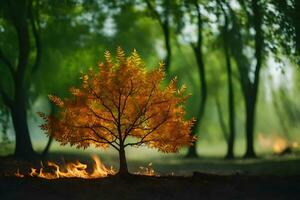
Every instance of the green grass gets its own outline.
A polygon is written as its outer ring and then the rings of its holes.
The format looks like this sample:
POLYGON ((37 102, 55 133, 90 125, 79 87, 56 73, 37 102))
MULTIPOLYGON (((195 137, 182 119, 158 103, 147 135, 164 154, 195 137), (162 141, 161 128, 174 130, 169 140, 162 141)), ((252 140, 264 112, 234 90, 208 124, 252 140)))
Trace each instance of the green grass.
MULTIPOLYGON (((189 159, 183 158, 186 152, 186 148, 176 154, 166 154, 160 153, 154 149, 142 148, 129 148, 126 152, 129 168, 133 172, 138 171, 140 166, 146 167, 150 163, 152 163, 152 168, 157 172, 161 174, 168 174, 189 175, 196 171, 201 172, 223 174, 233 174, 237 173, 244 174, 285 175, 300 174, 300 157, 296 155, 291 155, 278 157, 273 155, 270 151, 263 149, 258 149, 258 155, 260 155, 258 159, 244 160, 240 158, 228 161, 223 159, 227 147, 223 144, 208 145, 200 144, 199 147, 200 157, 197 159, 189 159)), ((51 149, 49 158, 53 160, 79 160, 83 162, 91 162, 91 155, 98 155, 105 164, 104 165, 118 167, 118 157, 117 153, 111 149, 105 150, 101 150, 93 148, 89 148, 85 150, 69 146, 63 147, 60 146, 55 142, 51 148, 51 149)), ((10 146, 0 152, 2 155, 8 152, 12 153, 13 146, 10 146)), ((238 151, 238 156, 241 156, 243 152, 243 146, 235 149, 238 151)), ((40 152, 43 148, 43 145, 37 146, 36 144, 35 149, 40 152)))

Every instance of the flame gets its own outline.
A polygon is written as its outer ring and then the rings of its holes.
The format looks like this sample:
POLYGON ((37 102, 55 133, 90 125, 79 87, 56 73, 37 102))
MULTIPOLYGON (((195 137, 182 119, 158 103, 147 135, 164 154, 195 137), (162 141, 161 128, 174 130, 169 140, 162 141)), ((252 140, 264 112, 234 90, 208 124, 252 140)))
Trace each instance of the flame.
POLYGON ((24 175, 20 173, 19 169, 17 169, 17 173, 16 171, 15 176, 18 177, 23 178, 24 176, 24 175))
MULTIPOLYGON (((32 168, 28 175, 32 177, 37 177, 47 179, 71 178, 78 178, 91 179, 105 177, 116 174, 116 172, 113 167, 107 168, 101 161, 97 156, 92 156, 94 163, 93 168, 91 172, 88 171, 88 165, 77 161, 75 162, 67 163, 62 167, 54 162, 47 162, 47 167, 44 167, 44 165, 41 161, 41 168, 37 169, 38 168, 32 168), (51 171, 48 170, 51 169, 51 171)), ((139 171, 134 173, 138 175, 153 176, 159 176, 152 167, 152 163, 150 163, 145 167, 139 167, 139 171)), ((19 168, 15 174, 16 177, 22 178, 26 176, 20 173, 19 168)))
POLYGON ((274 153, 280 153, 285 149, 288 147, 288 143, 285 139, 281 138, 279 138, 279 137, 275 139, 274 142, 273 146, 272 148, 274 153))
POLYGON ((299 147, 299 145, 297 141, 290 142, 285 138, 281 136, 277 135, 265 136, 261 133, 259 133, 258 137, 258 141, 262 147, 267 148, 271 148, 274 153, 277 154, 281 153, 282 152, 287 148, 295 149, 299 147))
MULTIPOLYGON (((62 168, 66 170, 64 170, 57 164, 53 162, 47 162, 47 166, 52 169, 54 169, 54 171, 50 172, 46 172, 43 164, 41 161, 41 166, 43 166, 39 169, 33 168, 31 168, 31 173, 30 171, 29 176, 34 177, 38 177, 48 179, 69 178, 75 177, 80 178, 91 179, 96 178, 107 177, 108 175, 112 175, 116 173, 114 169, 111 167, 110 169, 105 167, 105 165, 101 162, 99 158, 95 156, 92 156, 94 163, 92 172, 88 172, 87 168, 88 168, 87 164, 82 163, 78 161, 77 161, 73 163, 68 163, 62 168)), ((24 175, 19 173, 19 170, 16 171, 18 172, 14 174, 18 177, 24 177, 24 175)))
POLYGON ((147 167, 139 167, 139 171, 134 174, 140 175, 151 176, 158 176, 155 172, 153 168, 152 167, 152 163, 149 163, 147 167))

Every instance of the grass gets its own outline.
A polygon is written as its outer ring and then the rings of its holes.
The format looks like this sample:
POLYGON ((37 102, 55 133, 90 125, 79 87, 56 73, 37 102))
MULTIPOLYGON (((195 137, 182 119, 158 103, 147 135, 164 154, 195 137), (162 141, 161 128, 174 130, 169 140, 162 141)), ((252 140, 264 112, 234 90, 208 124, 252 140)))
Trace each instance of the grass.
MULTIPOLYGON (((201 157, 197 159, 188 159, 184 158, 185 150, 177 154, 163 154, 151 149, 140 148, 139 150, 134 148, 126 150, 130 172, 134 172, 138 171, 140 166, 147 166, 151 161, 154 171, 163 176, 157 177, 134 176, 129 179, 121 179, 117 176, 89 180, 76 178, 64 178, 52 180, 31 177, 17 178, 13 175, 19 167, 22 174, 29 171, 30 166, 35 165, 39 165, 39 162, 33 163, 28 163, 7 159, 1 160, 0 171, 0 199, 72 199, 144 199, 207 199, 298 199, 300 196, 299 180, 300 181, 300 155, 290 155, 278 157, 267 153, 260 152, 261 157, 257 159, 245 160, 241 159, 231 160, 223 160, 222 146, 216 147, 211 146, 209 150, 211 154, 201 154, 201 157), (179 176, 165 176, 172 174, 179 176)), ((95 149, 79 150, 69 147, 60 148, 56 143, 51 149, 48 159, 53 160, 57 162, 78 160, 82 162, 91 164, 90 154, 98 154, 106 166, 118 166, 118 158, 117 153, 109 149, 105 151, 95 149)))
MULTIPOLYGON (((199 147, 200 157, 197 159, 188 159, 184 158, 186 151, 186 149, 176 154, 166 154, 160 153, 153 149, 143 148, 129 148, 126 152, 128 163, 130 171, 135 172, 139 170, 139 167, 147 167, 149 163, 152 163, 152 167, 158 174, 167 174, 190 175, 194 172, 201 172, 217 174, 244 174, 257 175, 261 174, 266 175, 287 175, 300 174, 300 159, 299 154, 280 156, 274 156, 271 152, 264 149, 259 149, 258 154, 261 156, 257 159, 245 160, 240 158, 233 160, 224 160, 223 158, 226 147, 223 143, 212 145, 200 144, 199 147)), ((67 160, 79 160, 79 161, 91 163, 91 155, 98 155, 104 163, 104 165, 118 167, 118 156, 116 152, 110 149, 106 150, 101 150, 93 148, 89 148, 85 150, 75 148, 70 146, 62 147, 55 142, 51 148, 49 159, 52 160, 58 161, 67 160)), ((238 156, 241 156, 243 151, 241 147, 240 148, 236 148, 238 156)), ((42 151, 43 146, 36 145, 34 149, 42 151)), ((7 147, 6 152, 12 152, 13 146, 7 147)))

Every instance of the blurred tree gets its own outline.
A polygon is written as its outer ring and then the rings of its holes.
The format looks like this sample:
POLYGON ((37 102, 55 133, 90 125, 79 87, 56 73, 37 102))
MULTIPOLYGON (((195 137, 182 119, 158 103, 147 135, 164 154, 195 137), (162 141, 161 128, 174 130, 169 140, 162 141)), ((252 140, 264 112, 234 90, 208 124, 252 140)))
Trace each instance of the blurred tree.
MULTIPOLYGON (((217 2, 222 12, 223 16, 224 23, 221 27, 221 35, 223 42, 223 46, 226 62, 226 67, 228 82, 228 107, 229 113, 228 111, 229 117, 228 116, 229 123, 228 121, 229 127, 229 134, 227 134, 227 146, 228 144, 226 158, 230 159, 234 158, 234 147, 236 131, 235 126, 235 108, 234 97, 233 76, 231 60, 230 49, 229 50, 230 36, 231 38, 229 27, 230 26, 228 10, 228 2, 223 0, 218 0, 217 2), (226 11, 224 7, 224 6, 226 6, 226 11)), ((219 112, 221 125, 224 133, 228 132, 224 130, 224 126, 222 122, 222 116, 221 109, 219 103, 217 103, 217 107, 219 112)))
POLYGON ((168 74, 171 62, 172 51, 171 44, 170 22, 170 9, 171 5, 169 4, 176 1, 165 0, 156 2, 158 1, 154 0, 154 2, 153 2, 150 0, 145 0, 146 3, 149 10, 153 16, 158 22, 162 29, 164 37, 166 52, 165 65, 166 65, 165 69, 168 74), (162 8, 163 11, 161 12, 157 11, 157 6, 161 6, 159 7, 162 8))
MULTIPOLYGON (((203 18, 198 0, 188 0, 190 1, 186 1, 186 7, 191 19, 191 23, 195 23, 197 28, 197 38, 195 43, 191 42, 190 44, 193 50, 197 63, 201 89, 200 90, 200 95, 201 93, 199 104, 199 110, 196 116, 196 121, 194 127, 193 125, 192 134, 197 136, 197 132, 200 125, 205 112, 205 108, 207 96, 207 84, 206 79, 205 66, 203 56, 203 18)), ((197 148, 196 144, 192 146, 191 146, 188 151, 187 157, 197 157, 197 148)))
POLYGON ((264 37, 262 28, 263 18, 263 4, 257 0, 250 1, 252 2, 239 1, 241 5, 242 9, 246 15, 247 23, 242 26, 238 20, 242 21, 243 15, 241 15, 239 20, 236 15, 234 10, 229 6, 230 15, 232 22, 231 37, 233 38, 230 46, 232 54, 237 63, 239 74, 239 78, 245 102, 246 110, 246 137, 247 145, 246 152, 244 157, 247 158, 255 157, 256 155, 254 149, 254 139, 255 117, 255 110, 257 102, 257 98, 259 85, 259 79, 260 71, 262 66, 264 45, 264 37), (254 45, 254 57, 256 58, 256 62, 252 68, 251 63, 245 54, 246 50, 249 46, 249 40, 253 38, 254 45), (253 27, 254 34, 250 31, 253 27))
POLYGON ((34 73, 39 62, 39 40, 36 26, 34 16, 32 12, 32 1, 26 0, 21 1, 1 1, 2 13, 2 18, 14 28, 16 33, 19 53, 14 59, 9 58, 1 49, 0 54, 1 62, 6 66, 9 71, 10 79, 13 83, 13 91, 8 91, 5 87, 5 83, 1 83, 0 91, 3 101, 7 107, 9 107, 16 136, 16 141, 15 156, 25 158, 32 157, 34 153, 31 142, 27 122, 27 94, 28 90, 27 86, 30 85, 30 75, 34 73), (30 27, 32 28, 33 36, 35 40, 36 59, 33 65, 30 64, 30 53, 31 49, 30 34, 30 27), (15 64, 15 59, 18 62, 15 64))

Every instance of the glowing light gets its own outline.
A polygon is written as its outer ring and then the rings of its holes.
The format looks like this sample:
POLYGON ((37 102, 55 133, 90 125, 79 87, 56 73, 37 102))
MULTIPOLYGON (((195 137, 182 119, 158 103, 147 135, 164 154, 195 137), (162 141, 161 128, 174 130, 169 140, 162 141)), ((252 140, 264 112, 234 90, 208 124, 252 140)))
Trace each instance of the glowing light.
POLYGON ((276 138, 274 141, 273 148, 272 148, 274 153, 280 153, 289 146, 288 145, 288 144, 286 140, 282 138, 276 138))
POLYGON ((152 167, 152 163, 149 163, 147 167, 139 167, 139 171, 134 174, 140 175, 151 176, 158 176, 158 174, 155 174, 155 172, 153 168, 152 167))
MULTIPOLYGON (((32 177, 37 177, 47 179, 71 178, 77 178, 90 179, 106 177, 110 175, 114 175, 117 173, 113 167, 107 168, 101 161, 97 156, 92 156, 93 162, 94 162, 92 171, 88 172, 88 165, 80 162, 79 161, 67 163, 63 166, 58 165, 54 162, 48 161, 45 168, 44 165, 41 161, 41 168, 37 169, 38 168, 32 168, 28 175, 32 177)), ((139 167, 139 171, 134 173, 138 175, 153 176, 158 176, 152 167, 152 163, 149 163, 147 167, 139 167)), ((21 178, 25 177, 25 175, 20 173, 18 169, 14 176, 21 178)))
POLYGON ((15 176, 18 177, 23 178, 25 176, 23 175, 19 172, 19 169, 17 169, 17 173, 16 171, 15 176))

